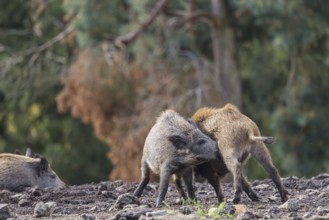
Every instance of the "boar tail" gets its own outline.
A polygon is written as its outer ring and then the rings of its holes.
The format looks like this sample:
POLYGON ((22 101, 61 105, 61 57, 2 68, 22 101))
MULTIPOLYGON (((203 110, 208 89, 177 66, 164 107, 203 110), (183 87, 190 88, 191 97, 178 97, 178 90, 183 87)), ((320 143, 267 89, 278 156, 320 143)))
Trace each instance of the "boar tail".
POLYGON ((264 142, 266 144, 270 144, 274 143, 275 139, 274 138, 269 136, 269 137, 262 136, 258 136, 250 135, 250 139, 253 141, 257 141, 260 140, 264 142))

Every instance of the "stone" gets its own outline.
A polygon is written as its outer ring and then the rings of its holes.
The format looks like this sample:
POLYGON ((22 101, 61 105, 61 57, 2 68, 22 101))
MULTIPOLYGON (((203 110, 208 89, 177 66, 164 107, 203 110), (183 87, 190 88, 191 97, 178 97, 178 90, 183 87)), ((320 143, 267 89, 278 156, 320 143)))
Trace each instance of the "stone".
POLYGON ((306 212, 302 217, 303 219, 307 218, 308 220, 312 215, 313 217, 313 213, 311 212, 306 212))
POLYGON ((183 206, 179 208, 179 210, 182 214, 187 215, 191 214, 191 213, 196 211, 195 207, 189 206, 183 206))
POLYGON ((236 206, 230 203, 226 203, 223 209, 223 210, 220 211, 220 213, 225 214, 231 215, 235 213, 236 213, 237 210, 236 209, 237 206, 240 210, 238 211, 246 211, 247 209, 247 207, 243 205, 236 205, 236 206))
POLYGON ((288 199, 285 203, 280 206, 280 209, 291 211, 296 211, 298 210, 300 205, 298 200, 293 198, 292 199, 288 199))
POLYGON ((19 199, 18 206, 21 207, 26 207, 31 205, 31 201, 26 199, 21 199, 20 201, 19 199))
POLYGON ((308 219, 313 220, 328 220, 328 216, 325 216, 315 215, 310 218, 308 219))
POLYGON ((148 184, 145 189, 147 191, 157 191, 158 189, 158 185, 154 184, 148 184))
POLYGON ((140 218, 140 216, 145 215, 153 209, 149 208, 146 208, 136 207, 138 208, 124 209, 120 211, 119 211, 115 217, 115 219, 123 219, 136 220, 140 218))
POLYGON ((104 191, 108 190, 108 188, 106 184, 100 184, 99 188, 97 189, 100 191, 104 191))
POLYGON ((319 198, 329 198, 329 192, 327 191, 328 192, 323 192, 318 195, 319 198))
POLYGON ((263 190, 270 187, 269 186, 268 184, 259 184, 261 185, 254 186, 253 189, 262 190, 263 190))
POLYGON ((296 176, 289 176, 291 177, 283 178, 285 180, 296 180, 300 179, 296 176))
POLYGON ((65 207, 63 210, 63 214, 71 214, 71 209, 69 207, 65 207))
POLYGON ((147 217, 151 217, 162 216, 167 214, 167 211, 165 210, 156 210, 158 211, 147 212, 146 215, 147 217))
POLYGON ((8 204, 4 203, 0 204, 0 220, 5 220, 11 217, 8 207, 8 204))
POLYGON ((24 194, 21 193, 16 194, 9 197, 14 200, 16 199, 18 199, 24 194))
POLYGON ((50 215, 50 208, 43 202, 41 201, 37 203, 34 209, 34 216, 37 217, 46 217, 50 215))
POLYGON ((321 180, 324 179, 329 178, 329 174, 327 173, 321 173, 323 174, 319 174, 318 176, 312 178, 313 180, 313 178, 317 180, 321 180))
POLYGON ((8 202, 9 204, 10 200, 10 198, 9 194, 10 196, 10 191, 6 190, 1 190, 0 193, 0 198, 1 198, 0 202, 8 202))
POLYGON ((206 191, 199 191, 198 194, 201 195, 207 195, 209 193, 206 191))
POLYGON ((127 205, 126 205, 122 208, 125 209, 133 209, 139 207, 137 204, 129 204, 127 205))
POLYGON ((269 201, 273 202, 278 200, 278 197, 271 195, 273 196, 269 196, 268 199, 269 201))
POLYGON ((234 213, 230 213, 230 214, 234 214, 238 215, 243 213, 247 211, 247 207, 245 205, 241 204, 236 204, 238 205, 234 205, 235 209, 235 212, 234 213))
POLYGON ((255 219, 258 217, 253 213, 248 211, 243 213, 239 215, 238 215, 236 219, 240 220, 244 220, 255 219))
POLYGON ((269 213, 271 218, 278 218, 280 215, 281 211, 279 207, 275 206, 274 206, 269 209, 269 213))
POLYGON ((82 214, 81 217, 82 220, 95 220, 96 218, 96 217, 90 214, 82 214))
POLYGON ((56 202, 50 201, 46 203, 45 203, 50 209, 53 208, 57 206, 56 202))
POLYGON ((35 197, 43 195, 42 194, 42 192, 40 188, 38 187, 34 187, 30 189, 29 192, 31 195, 35 197))
POLYGON ((123 181, 121 180, 117 180, 113 182, 112 183, 112 184, 115 188, 120 186, 123 185, 123 181))
POLYGON ((101 191, 100 194, 106 198, 117 199, 118 197, 114 192, 108 191, 101 191))
POLYGON ((213 208, 209 208, 208 212, 208 216, 212 216, 219 215, 218 208, 216 207, 211 207, 213 208))
POLYGON ((174 202, 175 205, 179 205, 183 203, 182 199, 180 198, 176 198, 174 202))
POLYGON ((122 194, 127 192, 127 187, 124 185, 120 186, 115 188, 115 189, 118 193, 122 194))
POLYGON ((316 209, 318 215, 319 214, 321 216, 328 215, 329 218, 329 206, 325 207, 321 206, 316 209))
POLYGON ((127 194, 123 194, 118 197, 115 203, 111 209, 115 208, 116 209, 121 209, 125 206, 129 204, 135 204, 139 205, 139 201, 137 197, 134 196, 129 194, 130 193, 125 193, 127 194))
POLYGON ((305 195, 299 195, 298 198, 299 201, 305 200, 309 200, 309 196, 305 195))
POLYGON ((97 211, 98 209, 98 207, 96 206, 91 207, 89 210, 92 211, 97 211))

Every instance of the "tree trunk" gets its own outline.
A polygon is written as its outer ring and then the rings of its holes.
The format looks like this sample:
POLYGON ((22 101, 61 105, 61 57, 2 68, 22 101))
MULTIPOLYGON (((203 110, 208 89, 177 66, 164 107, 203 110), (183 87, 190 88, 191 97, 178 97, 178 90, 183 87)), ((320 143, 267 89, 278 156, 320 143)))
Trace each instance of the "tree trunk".
POLYGON ((241 84, 240 73, 237 56, 235 34, 233 26, 232 28, 231 18, 233 17, 229 5, 229 1, 225 0, 211 0, 212 14, 219 20, 222 25, 212 28, 213 56, 214 78, 214 83, 217 90, 221 95, 222 99, 225 104, 229 102, 234 104, 241 108, 242 104, 241 84))

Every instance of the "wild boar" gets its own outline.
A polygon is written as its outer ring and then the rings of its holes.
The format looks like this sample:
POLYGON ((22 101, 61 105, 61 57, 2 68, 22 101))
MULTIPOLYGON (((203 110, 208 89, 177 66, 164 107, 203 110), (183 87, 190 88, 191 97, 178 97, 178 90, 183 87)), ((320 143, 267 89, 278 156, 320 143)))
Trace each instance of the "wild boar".
POLYGON ((56 189, 58 188, 65 187, 65 184, 56 174, 50 167, 47 160, 43 157, 38 158, 34 158, 20 155, 7 153, 2 153, 0 156, 0 189, 7 189, 13 191, 23 191, 27 187, 32 187, 37 186, 41 188, 52 188, 56 189))
POLYGON ((219 177, 223 176, 228 172, 232 172, 234 179, 234 184, 235 192, 233 200, 233 203, 238 203, 240 202, 242 190, 254 201, 258 201, 259 197, 251 187, 243 175, 242 168, 243 164, 249 159, 249 155, 253 156, 263 167, 269 175, 275 184, 280 194, 282 202, 287 201, 288 193, 282 184, 280 177, 277 170, 273 164, 269 151, 264 143, 272 143, 274 139, 271 137, 265 137, 261 136, 258 126, 249 118, 241 113, 240 112, 237 107, 231 104, 227 104, 222 108, 218 109, 208 108, 202 108, 196 111, 192 118, 197 124, 202 131, 213 139, 217 141, 220 152, 223 158, 224 164, 221 161, 202 164, 196 168, 198 172, 205 177, 214 188, 220 203, 223 199, 223 195, 220 188, 219 177))
POLYGON ((204 162, 218 159, 218 148, 216 142, 201 132, 193 121, 185 119, 176 112, 172 110, 166 110, 160 115, 155 124, 151 129, 145 141, 141 163, 141 181, 133 195, 139 198, 150 179, 150 173, 151 171, 160 177, 159 193, 156 205, 157 207, 161 205, 165 197, 168 187, 171 175, 174 175, 174 182, 180 194, 183 198, 187 198, 182 187, 182 179, 187 188, 188 194, 191 199, 195 199, 192 183, 192 179, 191 167, 204 162))

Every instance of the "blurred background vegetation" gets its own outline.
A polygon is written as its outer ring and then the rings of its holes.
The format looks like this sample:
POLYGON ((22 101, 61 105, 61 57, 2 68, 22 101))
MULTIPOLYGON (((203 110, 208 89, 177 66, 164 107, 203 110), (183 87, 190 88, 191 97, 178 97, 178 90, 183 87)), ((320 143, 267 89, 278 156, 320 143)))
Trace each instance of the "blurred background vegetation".
MULTIPOLYGON (((324 0, 265 1, 261 0, 213 0, 209 1, 195 0, 160 1, 142 0, 4 0, 0 5, 0 152, 13 152, 17 149, 24 152, 27 147, 47 157, 55 171, 69 184, 78 184, 109 179, 138 180, 141 154, 145 137, 159 112, 167 108, 175 109, 185 116, 191 116, 196 109, 202 106, 220 107, 229 102, 236 104, 242 112, 251 117, 259 126, 262 134, 274 136, 277 142, 269 147, 275 164, 282 175, 310 176, 323 172, 329 172, 329 121, 329 8, 324 0)), ((248 178, 265 178, 265 171, 253 162, 249 162, 248 178)))

